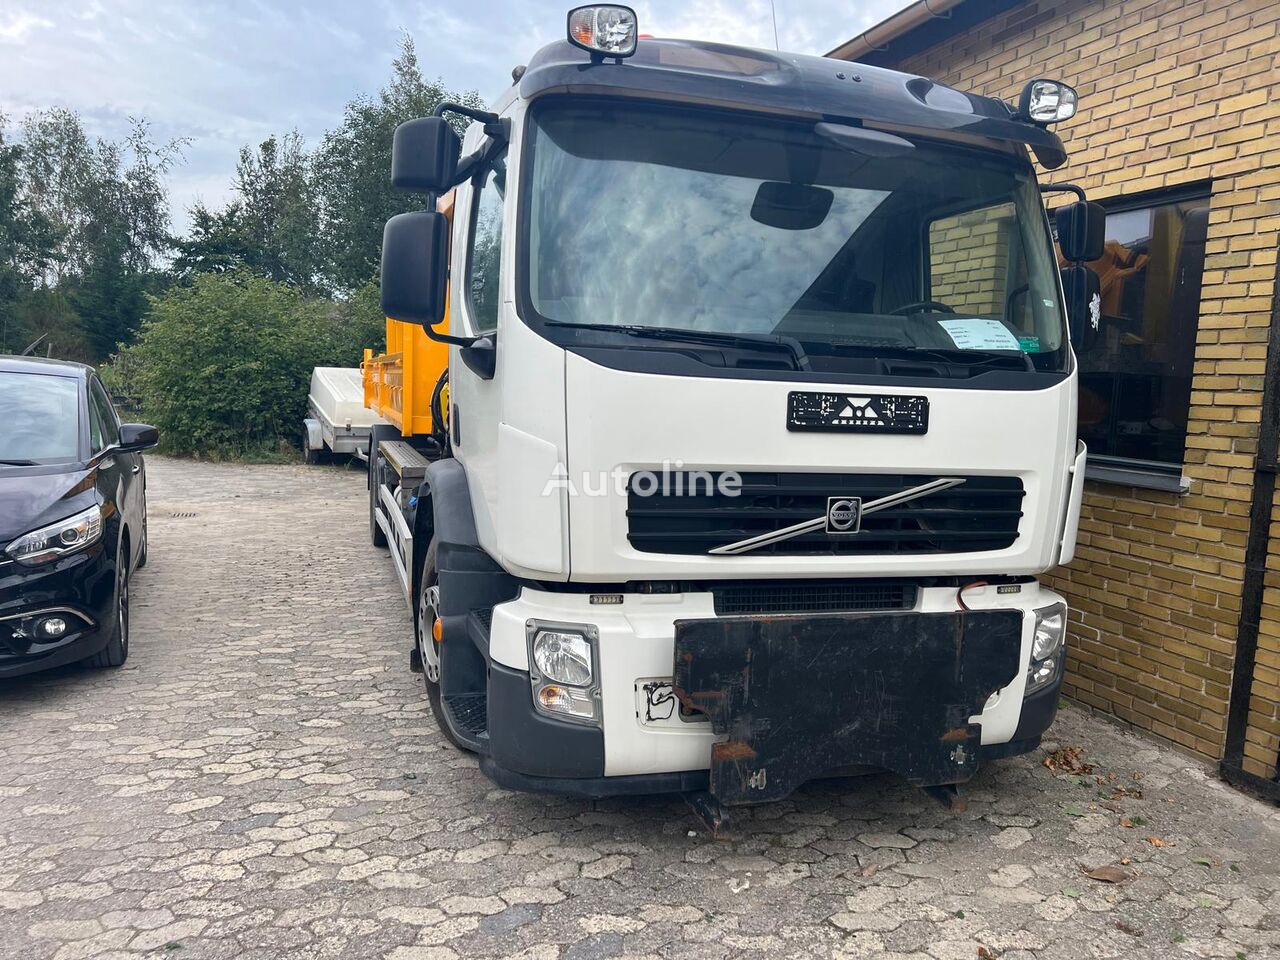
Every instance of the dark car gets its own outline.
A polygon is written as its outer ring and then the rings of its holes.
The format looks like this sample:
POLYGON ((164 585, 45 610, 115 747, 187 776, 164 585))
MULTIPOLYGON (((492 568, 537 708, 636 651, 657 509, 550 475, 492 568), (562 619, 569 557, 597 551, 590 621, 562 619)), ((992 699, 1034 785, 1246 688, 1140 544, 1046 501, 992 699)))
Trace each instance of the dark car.
POLYGON ((0 356, 0 678, 83 660, 95 666, 120 666, 128 656, 129 626, 128 582, 132 571, 147 561, 146 472, 141 452, 159 442, 156 428, 139 424, 121 424, 109 396, 92 368, 67 362, 0 356))

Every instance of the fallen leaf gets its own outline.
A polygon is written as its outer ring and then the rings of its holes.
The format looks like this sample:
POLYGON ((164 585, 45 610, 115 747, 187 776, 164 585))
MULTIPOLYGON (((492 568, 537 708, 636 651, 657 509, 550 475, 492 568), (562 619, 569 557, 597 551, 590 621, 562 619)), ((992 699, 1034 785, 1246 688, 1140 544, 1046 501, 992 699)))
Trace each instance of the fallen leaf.
POLYGON ((1196 858, 1193 862, 1199 865, 1207 867, 1212 867, 1213 865, 1211 861, 1207 859, 1203 858, 1196 858))
POLYGON ((999 956, 998 951, 993 948, 989 948, 980 944, 977 949, 977 955, 980 960, 996 960, 999 956))
POLYGON ((1124 828, 1133 828, 1134 825, 1132 821, 1127 818, 1124 818, 1119 821, 1119 825, 1124 828))
POLYGON ((1149 836, 1145 838, 1146 842, 1155 847, 1164 847, 1166 844, 1164 840, 1157 836, 1149 836))
POLYGON ((1062 890, 1063 895, 1073 899, 1077 899, 1080 897, 1080 893, 1076 888, 1068 887, 1062 890))
POLYGON ((1131 858, 1125 857, 1120 860, 1121 865, 1128 865, 1132 863, 1131 858))
POLYGON ((1077 817, 1083 817, 1087 815, 1085 810, 1077 806, 1063 806, 1064 811, 1068 816, 1077 817))
POLYGON ((1084 761, 1083 756, 1086 748, 1078 746, 1061 747, 1049 753, 1043 759, 1043 765, 1053 771, 1059 771, 1072 774, 1082 775, 1091 773, 1095 769, 1093 765, 1084 761))
POLYGON ((1140 937, 1144 935, 1144 931, 1140 928, 1131 925, 1122 920, 1115 922, 1115 928, 1131 936, 1140 937))
POLYGON ((875 875, 879 868, 878 864, 872 863, 865 866, 859 871, 859 875, 864 878, 869 878, 875 875))
POLYGON ((1102 866, 1090 869, 1080 865, 1081 871, 1089 878, 1097 881, 1114 884, 1125 882, 1132 879, 1132 874, 1114 865, 1102 866))

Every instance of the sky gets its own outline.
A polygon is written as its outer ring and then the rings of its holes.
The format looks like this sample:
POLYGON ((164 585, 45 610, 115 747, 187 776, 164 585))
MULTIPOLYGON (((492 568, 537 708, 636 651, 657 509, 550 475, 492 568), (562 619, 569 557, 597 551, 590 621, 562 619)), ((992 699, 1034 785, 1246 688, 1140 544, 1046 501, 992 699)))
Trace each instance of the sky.
MULTIPOLYGON (((311 146, 340 121, 344 105, 360 93, 374 93, 388 77, 402 32, 414 37, 424 74, 456 90, 475 89, 490 101, 510 85, 510 69, 526 61, 542 45, 561 36, 572 0, 71 0, 0 0, 0 110, 12 123, 34 110, 55 106, 76 110, 91 135, 119 138, 127 131, 130 117, 147 117, 157 141, 190 137, 184 161, 169 177, 175 230, 185 230, 187 209, 198 200, 215 207, 226 201, 239 148, 296 128, 311 146)), ((774 33, 768 0, 653 0, 634 3, 642 33, 773 48, 774 33)), ((778 41, 783 50, 822 54, 909 4, 908 0, 775 0, 778 41)))

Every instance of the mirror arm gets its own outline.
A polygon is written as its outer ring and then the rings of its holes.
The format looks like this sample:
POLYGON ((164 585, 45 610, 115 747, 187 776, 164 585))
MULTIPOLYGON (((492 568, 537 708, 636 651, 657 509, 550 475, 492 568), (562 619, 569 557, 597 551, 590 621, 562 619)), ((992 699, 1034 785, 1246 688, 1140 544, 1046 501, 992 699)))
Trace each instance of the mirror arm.
POLYGON ((460 337, 436 332, 433 326, 423 323, 422 327, 427 337, 436 342, 467 348, 474 345, 484 337, 460 337))
POLYGON ((1038 186, 1041 193, 1067 192, 1073 193, 1082 202, 1086 202, 1087 198, 1084 190, 1076 184, 1043 184, 1038 186))
POLYGON ((433 116, 442 117, 448 112, 458 113, 484 125, 484 133, 491 138, 505 142, 509 139, 507 124, 495 113, 474 108, 448 101, 442 101, 433 112, 433 116))

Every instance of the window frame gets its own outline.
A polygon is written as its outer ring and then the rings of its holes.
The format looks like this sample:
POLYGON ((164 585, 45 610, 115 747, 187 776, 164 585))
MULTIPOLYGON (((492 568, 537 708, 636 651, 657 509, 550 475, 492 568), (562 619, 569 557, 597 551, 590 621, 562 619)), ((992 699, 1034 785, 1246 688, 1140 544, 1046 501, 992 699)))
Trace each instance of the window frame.
MULTIPOLYGON (((502 251, 500 246, 498 261, 499 306, 491 327, 481 323, 475 304, 472 282, 472 274, 479 209, 486 179, 494 172, 496 163, 509 155, 505 143, 494 150, 491 141, 489 146, 482 145, 479 165, 470 179, 470 192, 466 244, 464 253, 462 282, 469 333, 476 336, 492 336, 498 331, 501 306, 502 251)), ((500 208, 502 213, 501 228, 504 234, 508 228, 507 205, 509 198, 505 193, 501 198, 500 208)), ((509 186, 511 171, 508 164, 507 174, 509 186)))
MULTIPOLYGON (((1090 481, 1186 494, 1189 490, 1189 483, 1185 477, 1185 439, 1188 434, 1184 434, 1184 454, 1181 462, 1174 464, 1089 451, 1085 476, 1090 481)), ((1189 183, 1093 200, 1103 207, 1107 216, 1188 202, 1205 201, 1212 210, 1214 180, 1204 179, 1189 183)), ((1204 288, 1196 307, 1196 331, 1198 335, 1204 288)), ((1077 356, 1078 376, 1085 373, 1077 356)), ((1053 227, 1053 240, 1057 240, 1056 223, 1053 227)))

